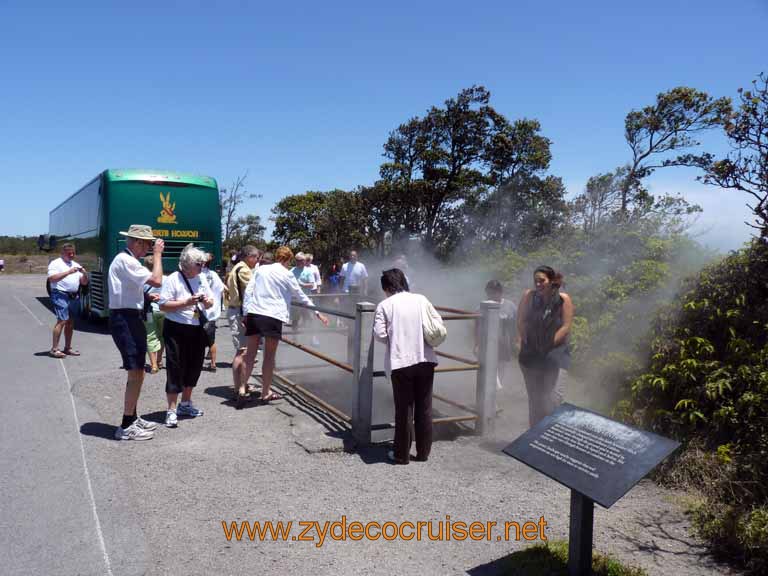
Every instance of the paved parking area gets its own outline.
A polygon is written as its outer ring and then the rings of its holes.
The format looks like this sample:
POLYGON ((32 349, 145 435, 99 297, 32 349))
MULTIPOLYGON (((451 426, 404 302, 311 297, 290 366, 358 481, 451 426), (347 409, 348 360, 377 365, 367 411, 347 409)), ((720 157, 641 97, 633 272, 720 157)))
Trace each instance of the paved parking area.
MULTIPOLYGON (((0 317, 3 327, 0 417, 0 565, 4 574, 328 574, 495 574, 499 559, 527 544, 505 540, 463 541, 399 540, 323 541, 299 541, 299 521, 398 522, 441 521, 494 522, 538 520, 543 514, 547 522, 547 537, 561 539, 567 536, 569 494, 565 489, 503 455, 499 449, 525 429, 527 406, 520 382, 509 382, 499 398, 503 411, 494 438, 477 438, 455 427, 441 430, 430 462, 392 467, 380 445, 354 454, 342 450, 347 430, 337 421, 298 398, 288 397, 277 404, 235 410, 229 398, 231 346, 225 331, 219 332, 219 371, 204 372, 194 399, 206 412, 199 420, 182 420, 177 429, 160 428, 151 442, 117 442, 111 437, 121 415, 124 376, 118 354, 104 326, 84 324, 75 332, 75 344, 84 355, 60 361, 47 357, 53 316, 47 308, 42 276, 25 275, 0 277, 0 317), (227 540, 221 521, 293 521, 294 527, 287 541, 227 540)), ((596 546, 657 574, 725 574, 687 533, 687 519, 673 502, 676 496, 644 481, 610 510, 596 510, 596 546)), ((281 344, 278 363, 288 375, 347 411, 352 386, 340 370, 321 366, 317 360, 281 344)), ((146 419, 164 419, 164 375, 148 375, 139 408, 146 419)), ((459 400, 470 401, 473 393, 464 375, 438 381, 438 390, 459 400)), ((391 396, 384 381, 377 383, 374 421, 391 421, 391 396)), ((341 337, 323 336, 320 347, 332 354, 344 349, 341 337)))

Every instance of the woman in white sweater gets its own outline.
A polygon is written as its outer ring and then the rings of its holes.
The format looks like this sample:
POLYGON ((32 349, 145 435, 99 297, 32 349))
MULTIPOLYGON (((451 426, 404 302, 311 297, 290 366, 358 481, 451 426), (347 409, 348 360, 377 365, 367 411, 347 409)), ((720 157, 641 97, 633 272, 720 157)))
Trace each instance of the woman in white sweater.
MULTIPOLYGON (((247 346, 244 358, 245 366, 244 377, 237 385, 237 406, 242 408, 247 398, 247 381, 251 374, 261 338, 265 339, 262 373, 262 384, 261 399, 262 403, 280 399, 280 395, 271 390, 272 375, 274 371, 276 352, 282 333, 282 325, 288 322, 291 302, 294 298, 310 307, 314 306, 310 298, 302 291, 295 277, 289 270, 294 255, 289 247, 284 246, 277 249, 275 253, 275 263, 261 266, 254 273, 244 292, 243 307, 246 328, 247 346)), ((315 312, 316 317, 327 326, 329 320, 319 312, 315 312)))
POLYGON ((434 311, 431 304, 423 295, 410 293, 405 275, 401 270, 395 268, 382 272, 381 286, 387 298, 378 304, 375 312, 373 330, 376 339, 387 344, 385 359, 385 370, 392 383, 395 411, 395 427, 394 450, 389 453, 390 460, 397 464, 408 464, 410 460, 411 435, 410 430, 413 420, 417 453, 414 459, 418 461, 428 461, 432 442, 432 393, 434 374, 437 358, 433 348, 423 339, 422 314, 425 310, 434 311))

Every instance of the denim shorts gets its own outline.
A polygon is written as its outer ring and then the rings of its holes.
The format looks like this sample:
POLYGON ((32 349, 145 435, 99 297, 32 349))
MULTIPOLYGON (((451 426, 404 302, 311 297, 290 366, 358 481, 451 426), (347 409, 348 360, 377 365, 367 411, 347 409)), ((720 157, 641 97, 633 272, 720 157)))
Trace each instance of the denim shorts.
POLYGON ((110 309, 110 331, 114 342, 120 352, 125 370, 135 370, 144 368, 147 349, 147 337, 144 322, 143 312, 135 309, 110 309))
POLYGON ((58 321, 66 321, 78 315, 79 311, 79 297, 75 298, 70 298, 69 293, 58 290, 51 290, 51 301, 54 308, 55 314, 58 321))

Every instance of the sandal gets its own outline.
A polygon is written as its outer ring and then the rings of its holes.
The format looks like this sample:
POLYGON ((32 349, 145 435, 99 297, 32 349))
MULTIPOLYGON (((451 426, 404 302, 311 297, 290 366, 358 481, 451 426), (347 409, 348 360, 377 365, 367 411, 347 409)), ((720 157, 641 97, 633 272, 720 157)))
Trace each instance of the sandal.
POLYGON ((61 359, 66 357, 66 354, 57 349, 51 349, 48 353, 50 357, 57 358, 61 359))
POLYGON ((63 351, 64 355, 79 356, 82 354, 77 350, 75 350, 71 348, 65 348, 63 351))
POLYGON ((273 401, 283 400, 283 396, 278 393, 271 391, 270 390, 270 394, 266 397, 262 398, 260 398, 260 402, 263 404, 267 404, 273 401))

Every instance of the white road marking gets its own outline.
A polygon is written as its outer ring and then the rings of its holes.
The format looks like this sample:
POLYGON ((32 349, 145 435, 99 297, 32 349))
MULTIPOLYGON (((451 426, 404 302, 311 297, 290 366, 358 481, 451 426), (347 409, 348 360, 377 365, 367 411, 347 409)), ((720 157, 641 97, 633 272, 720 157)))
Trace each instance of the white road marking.
POLYGON ((86 458, 82 436, 79 425, 79 420, 73 395, 71 383, 63 360, 59 359, 60 364, 64 374, 70 399, 75 421, 75 427, 80 443, 81 453, 84 471, 94 520, 97 534, 106 569, 107 576, 113 576, 111 565, 104 539, 97 510, 90 476, 86 458))
POLYGON ((30 308, 26 306, 22 300, 17 297, 19 296, 14 295, 14 297, 21 306, 23 306, 29 313, 37 322, 41 327, 45 324, 30 310, 30 308))

